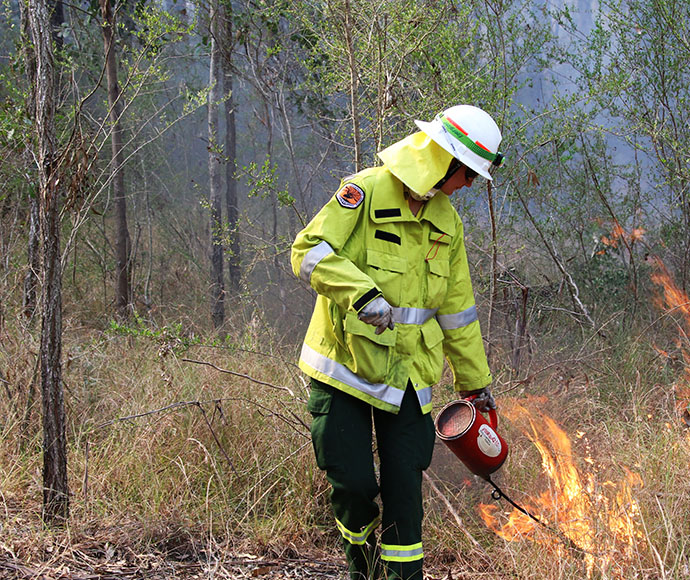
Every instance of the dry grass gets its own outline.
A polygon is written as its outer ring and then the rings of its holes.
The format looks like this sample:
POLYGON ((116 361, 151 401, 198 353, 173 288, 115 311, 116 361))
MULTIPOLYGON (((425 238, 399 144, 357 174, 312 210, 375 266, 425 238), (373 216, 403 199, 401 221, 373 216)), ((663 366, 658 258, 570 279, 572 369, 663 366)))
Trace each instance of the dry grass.
MULTIPOLYGON (((7 330, 0 354, 10 388, 0 396, 0 577, 17 578, 213 577, 224 578, 249 576, 331 578, 342 577, 342 562, 330 514, 327 482, 314 465, 307 427, 306 386, 294 364, 297 350, 272 349, 271 341, 259 335, 236 337, 235 345, 201 346, 174 330, 149 336, 68 331, 65 338, 65 380, 68 412, 71 521, 63 530, 45 530, 40 523, 40 444, 38 411, 35 407, 27 424, 23 421, 33 369, 32 334, 7 330)), ((690 435, 680 427, 669 388, 669 371, 639 342, 621 346, 615 357, 606 352, 570 365, 567 377, 556 367, 517 387, 500 373, 498 391, 526 405, 539 418, 552 417, 571 439, 575 466, 588 485, 597 553, 590 567, 583 552, 567 548, 545 529, 521 541, 504 541, 488 529, 477 512, 478 503, 491 503, 489 485, 469 473, 439 442, 429 475, 437 490, 426 484, 425 542, 429 573, 432 578, 665 578, 690 578, 690 478, 690 435), (603 514, 604 502, 629 471, 639 474, 642 484, 631 487, 630 500, 640 507, 635 524, 639 534, 631 544, 622 545, 603 514)), ((503 416, 500 430, 512 449, 509 459, 495 479, 515 501, 534 507, 537 495, 557 489, 542 469, 542 458, 524 426, 503 416)), ((453 395, 437 388, 437 408, 453 395)), ((551 512, 537 514, 551 523, 557 518, 551 512)), ((500 502, 499 517, 511 506, 500 502)))

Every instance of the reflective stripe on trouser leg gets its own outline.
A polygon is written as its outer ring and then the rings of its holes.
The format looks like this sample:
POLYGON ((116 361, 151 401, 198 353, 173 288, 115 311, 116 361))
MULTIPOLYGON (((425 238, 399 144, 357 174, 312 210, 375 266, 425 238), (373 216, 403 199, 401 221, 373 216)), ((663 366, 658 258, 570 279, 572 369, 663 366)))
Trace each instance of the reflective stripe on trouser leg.
POLYGON ((380 522, 380 518, 378 516, 360 531, 356 532, 349 530, 336 518, 336 525, 344 540, 345 540, 352 544, 360 545, 364 544, 373 530, 377 527, 380 522))
POLYGON ((422 414, 417 396, 411 384, 408 384, 399 413, 395 415, 374 409, 374 416, 380 462, 380 483, 383 508, 381 534, 382 551, 381 556, 388 577, 409 580, 421 580, 423 563, 422 530, 423 509, 422 504, 422 473, 431 463, 435 434, 431 414, 422 414))
POLYGON ((309 401, 313 419, 311 429, 314 448, 319 467, 326 471, 327 478, 332 487, 331 500, 337 527, 343 537, 343 543, 351 578, 359 580, 374 576, 374 569, 378 558, 373 547, 366 540, 373 536, 372 532, 379 523, 379 509, 374 499, 378 494, 379 489, 374 469, 374 459, 372 449, 372 407, 367 403, 312 378, 312 396, 309 401))
POLYGON ((409 562, 422 559, 423 557, 423 551, 422 542, 410 545, 396 545, 382 544, 381 549, 381 559, 385 561, 398 562, 409 562))

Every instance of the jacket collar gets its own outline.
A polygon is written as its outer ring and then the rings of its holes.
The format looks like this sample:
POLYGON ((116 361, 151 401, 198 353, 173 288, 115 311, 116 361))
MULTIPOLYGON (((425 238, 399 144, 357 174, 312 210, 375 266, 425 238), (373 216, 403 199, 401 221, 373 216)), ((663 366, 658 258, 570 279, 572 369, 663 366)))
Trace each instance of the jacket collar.
POLYGON ((429 221, 440 231, 450 236, 455 235, 456 229, 456 223, 454 218, 457 213, 455 209, 451 204, 449 196, 442 192, 438 192, 433 198, 425 202, 424 206, 420 211, 420 218, 429 221))
POLYGON ((372 196, 370 207, 370 218, 375 223, 382 223, 419 220, 425 220, 431 223, 440 231, 450 236, 454 235, 456 231, 456 224, 455 219, 456 211, 452 205, 448 196, 442 192, 438 192, 433 198, 425 202, 417 218, 410 211, 403 189, 403 183, 385 168, 381 168, 381 172, 377 181, 376 195, 372 196))

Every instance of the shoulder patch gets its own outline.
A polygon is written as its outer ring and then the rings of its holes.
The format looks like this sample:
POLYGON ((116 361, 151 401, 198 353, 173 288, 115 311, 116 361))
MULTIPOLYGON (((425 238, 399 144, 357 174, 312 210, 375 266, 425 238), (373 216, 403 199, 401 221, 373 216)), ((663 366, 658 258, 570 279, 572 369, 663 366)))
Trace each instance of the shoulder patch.
POLYGON ((347 183, 340 189, 336 195, 336 198, 340 205, 346 208, 353 209, 358 207, 363 202, 365 195, 363 190, 358 186, 352 183, 347 183))

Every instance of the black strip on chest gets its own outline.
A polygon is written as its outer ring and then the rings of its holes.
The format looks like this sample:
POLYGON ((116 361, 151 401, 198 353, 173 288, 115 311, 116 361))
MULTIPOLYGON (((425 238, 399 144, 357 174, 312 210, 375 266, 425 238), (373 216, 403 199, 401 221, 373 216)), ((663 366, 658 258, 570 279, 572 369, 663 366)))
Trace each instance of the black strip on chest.
POLYGON ((398 208, 392 208, 388 209, 379 209, 375 210, 374 214, 376 218, 401 217, 401 210, 398 208))
POLYGON ((394 243, 400 245, 401 243, 401 239, 398 235, 388 232, 380 230, 375 230, 375 238, 394 243))

